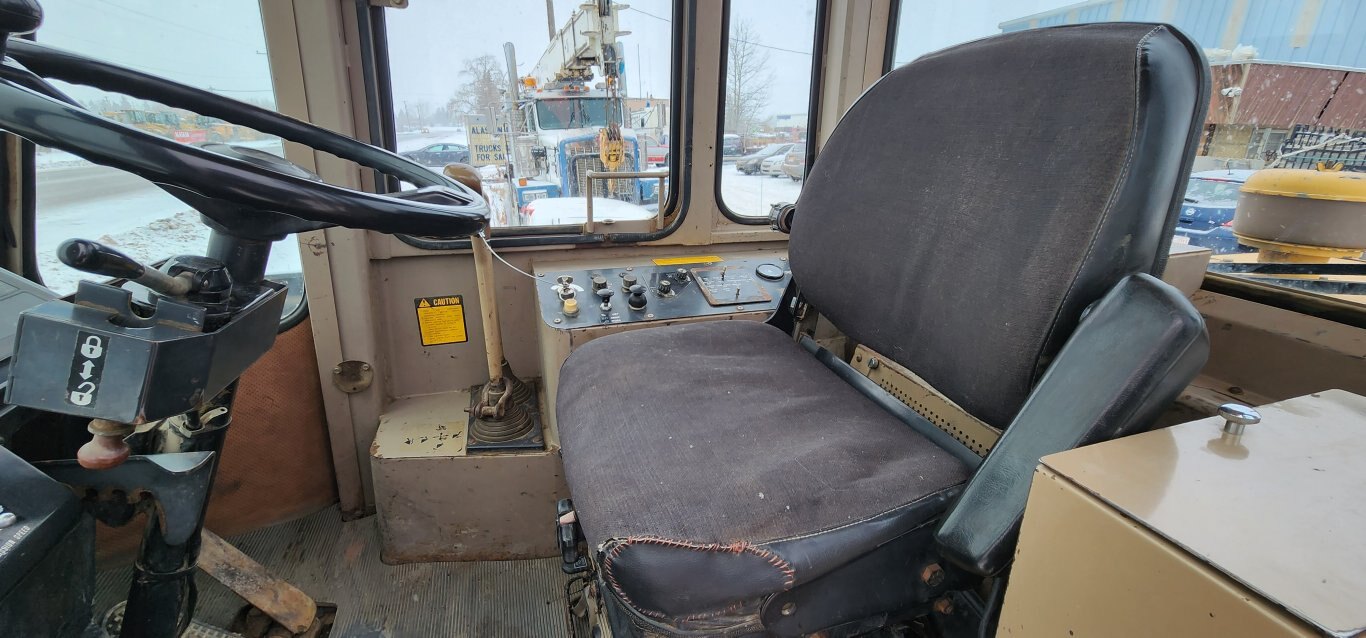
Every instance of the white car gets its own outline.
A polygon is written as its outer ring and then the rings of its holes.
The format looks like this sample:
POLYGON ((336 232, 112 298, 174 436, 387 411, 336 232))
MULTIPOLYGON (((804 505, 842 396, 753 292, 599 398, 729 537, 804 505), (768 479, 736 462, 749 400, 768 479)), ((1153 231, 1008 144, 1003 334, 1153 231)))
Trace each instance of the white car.
POLYGON ((783 177, 782 166, 785 154, 778 154, 764 160, 761 165, 760 174, 776 177, 783 177))

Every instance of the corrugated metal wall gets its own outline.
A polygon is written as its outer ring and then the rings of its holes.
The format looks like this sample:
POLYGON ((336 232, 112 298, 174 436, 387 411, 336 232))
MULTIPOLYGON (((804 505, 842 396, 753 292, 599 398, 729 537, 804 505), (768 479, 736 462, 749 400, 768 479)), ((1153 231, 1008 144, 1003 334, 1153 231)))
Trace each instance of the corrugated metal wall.
POLYGON ((1231 48, 1242 45, 1256 47, 1258 61, 1305 63, 1366 69, 1366 1, 1358 0, 1093 0, 1005 22, 1000 25, 1003 32, 1053 25, 1117 20, 1169 22, 1183 30, 1204 48, 1231 48))

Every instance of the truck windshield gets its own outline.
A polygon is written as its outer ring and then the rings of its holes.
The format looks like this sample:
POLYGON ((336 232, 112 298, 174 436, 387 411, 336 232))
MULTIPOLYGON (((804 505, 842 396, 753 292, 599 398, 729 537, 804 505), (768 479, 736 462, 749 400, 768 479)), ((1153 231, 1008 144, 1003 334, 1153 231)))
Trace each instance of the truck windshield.
POLYGON ((620 108, 609 108, 609 98, 571 98, 566 99, 543 100, 536 103, 537 117, 540 128, 549 130, 606 126, 609 120, 609 112, 618 113, 620 108))

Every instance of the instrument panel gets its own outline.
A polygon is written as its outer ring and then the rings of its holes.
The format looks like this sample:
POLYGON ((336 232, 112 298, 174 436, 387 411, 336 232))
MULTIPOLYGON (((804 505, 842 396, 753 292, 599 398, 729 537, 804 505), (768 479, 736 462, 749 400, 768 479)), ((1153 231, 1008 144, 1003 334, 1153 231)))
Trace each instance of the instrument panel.
POLYGON ((617 324, 775 310, 791 277, 786 258, 772 256, 731 259, 684 264, 646 262, 638 265, 582 269, 571 266, 561 270, 548 265, 538 273, 546 280, 537 289, 538 306, 544 323, 558 329, 570 329, 617 324))

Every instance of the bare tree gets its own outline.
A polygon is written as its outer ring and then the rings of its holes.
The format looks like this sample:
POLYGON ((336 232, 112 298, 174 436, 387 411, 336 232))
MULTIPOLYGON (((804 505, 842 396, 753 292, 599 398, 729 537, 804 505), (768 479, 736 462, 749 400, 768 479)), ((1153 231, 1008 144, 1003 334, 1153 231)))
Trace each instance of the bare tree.
POLYGON ((507 82, 503 64, 492 54, 464 60, 460 75, 466 80, 446 106, 453 115, 488 114, 491 109, 502 110, 504 99, 503 95, 507 82))
POLYGON ((761 120, 761 116, 768 103, 773 77, 769 69, 769 53, 760 46, 757 33, 748 20, 742 20, 733 27, 730 39, 727 65, 725 131, 742 135, 742 144, 747 142, 746 138, 761 120))

